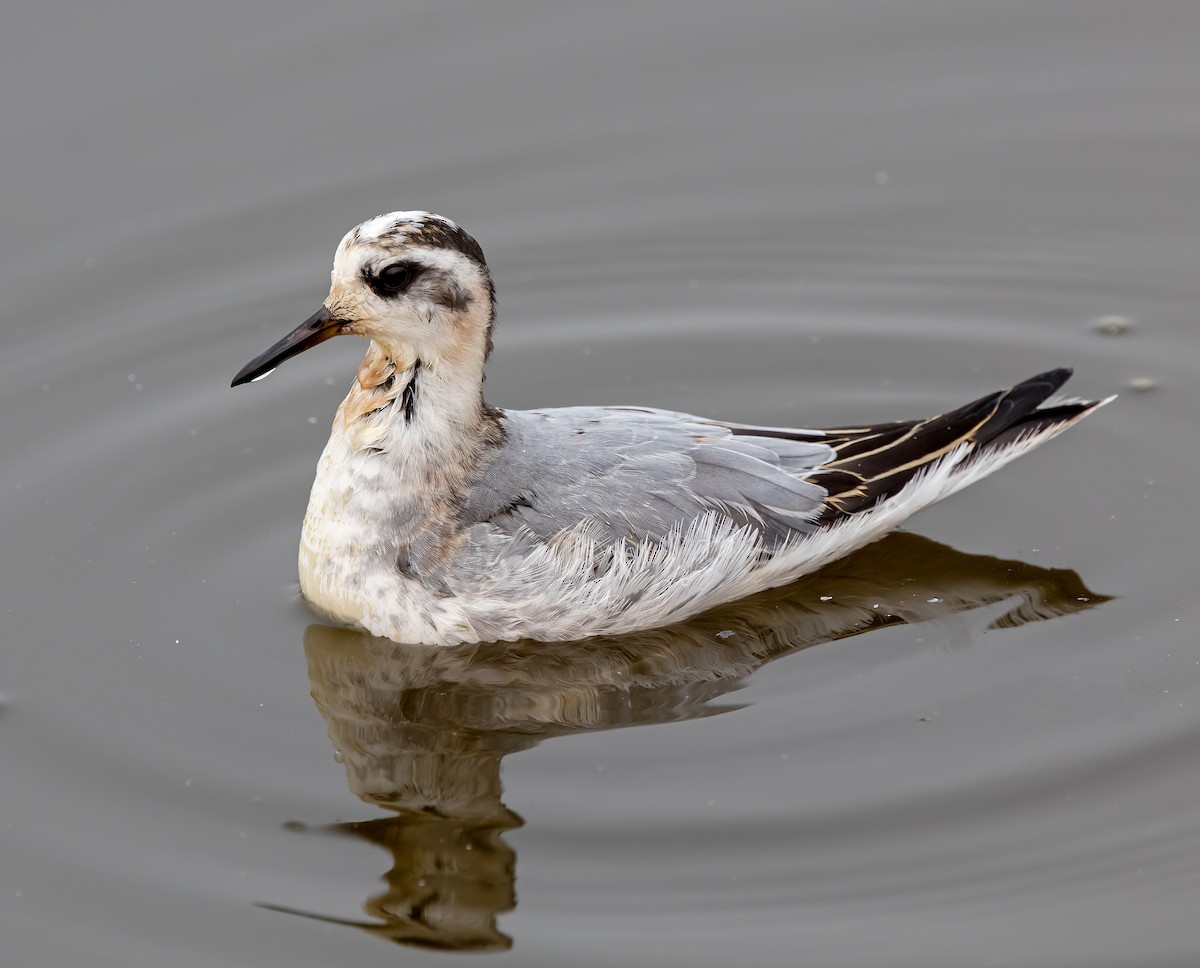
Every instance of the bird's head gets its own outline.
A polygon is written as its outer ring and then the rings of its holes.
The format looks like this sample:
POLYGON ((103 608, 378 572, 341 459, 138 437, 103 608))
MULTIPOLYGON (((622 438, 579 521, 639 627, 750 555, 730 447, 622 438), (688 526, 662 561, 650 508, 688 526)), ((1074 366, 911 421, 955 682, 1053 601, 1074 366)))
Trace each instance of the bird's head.
POLYGON ((322 307, 301 325, 243 367, 231 384, 235 386, 262 378, 287 359, 334 336, 346 334, 369 337, 401 370, 418 360, 427 365, 478 368, 480 372, 491 347, 491 332, 494 319, 494 290, 482 250, 476 241, 452 221, 432 213, 416 211, 384 214, 356 226, 342 240, 335 254, 330 291, 322 307))

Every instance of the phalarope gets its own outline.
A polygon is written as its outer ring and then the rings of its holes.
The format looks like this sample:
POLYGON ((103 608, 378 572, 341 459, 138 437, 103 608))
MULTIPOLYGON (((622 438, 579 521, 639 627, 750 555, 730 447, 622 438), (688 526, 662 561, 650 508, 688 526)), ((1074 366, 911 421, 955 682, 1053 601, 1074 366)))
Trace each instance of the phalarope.
POLYGON ((796 429, 746 425, 639 407, 578 407, 520 411, 495 409, 482 399, 483 368, 492 348, 495 303, 492 279, 479 244, 456 223, 428 212, 382 214, 349 231, 335 253, 330 294, 318 312, 239 371, 232 385, 260 380, 285 360, 338 334, 359 335, 371 341, 319 462, 302 531, 298 565, 302 594, 317 610, 339 621, 397 641, 441 645, 521 638, 563 640, 643 630, 683 620, 716 605, 791 581, 878 538, 919 510, 965 487, 1056 435, 1109 400, 1046 402, 1072 374, 1067 367, 1053 370, 929 419, 830 429, 796 429))

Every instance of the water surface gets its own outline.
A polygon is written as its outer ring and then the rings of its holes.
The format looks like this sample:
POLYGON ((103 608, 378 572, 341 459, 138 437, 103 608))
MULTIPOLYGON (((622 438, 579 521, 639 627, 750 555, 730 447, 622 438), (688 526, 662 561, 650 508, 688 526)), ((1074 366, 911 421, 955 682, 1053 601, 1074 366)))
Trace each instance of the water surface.
POLYGON ((733 13, 674 2, 637 10, 426 4, 354 6, 32 7, 11 14, 0 47, 3 157, 0 528, 5 641, 0 668, 0 960, 16 965, 441 964, 445 949, 484 949, 496 964, 1189 965, 1198 962, 1200 655, 1195 649, 1196 307, 1200 302, 1200 71, 1193 52, 1200 10, 1174 3, 922 3, 756 4, 733 13), (304 355, 258 386, 229 390, 234 371, 318 306, 336 240, 360 219, 396 208, 430 208, 461 221, 484 245, 499 288, 501 317, 486 392, 504 407, 634 402, 754 423, 833 424, 924 415, 1062 363, 1076 366, 1075 392, 1122 397, 1053 444, 912 521, 910 529, 820 576, 670 631, 574 647, 405 649, 325 626, 297 600, 294 553, 313 467, 362 346, 346 339, 304 355))

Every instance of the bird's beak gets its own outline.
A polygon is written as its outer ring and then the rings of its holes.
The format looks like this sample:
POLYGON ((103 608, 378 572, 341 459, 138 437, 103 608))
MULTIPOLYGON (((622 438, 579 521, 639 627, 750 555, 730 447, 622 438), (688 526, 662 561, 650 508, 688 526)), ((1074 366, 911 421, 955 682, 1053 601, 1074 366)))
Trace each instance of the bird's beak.
POLYGON ((285 337, 247 363, 233 379, 231 386, 236 386, 264 378, 284 361, 339 334, 346 321, 333 316, 325 305, 285 337))

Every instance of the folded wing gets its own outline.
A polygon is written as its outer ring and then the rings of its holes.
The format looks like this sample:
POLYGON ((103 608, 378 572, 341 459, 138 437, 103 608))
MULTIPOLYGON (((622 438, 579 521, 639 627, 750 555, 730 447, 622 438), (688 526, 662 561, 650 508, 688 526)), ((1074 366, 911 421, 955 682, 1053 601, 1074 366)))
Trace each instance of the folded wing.
POLYGON ((544 540, 586 521, 597 541, 657 540, 714 510, 761 533, 764 550, 870 509, 900 492, 910 481, 944 457, 956 453, 960 472, 998 455, 1013 444, 1055 434, 1106 401, 1083 401, 1041 406, 1072 374, 1064 368, 1044 373, 955 410, 926 419, 853 427, 811 430, 728 424, 674 412, 635 408, 572 408, 506 412, 506 439, 485 466, 465 500, 465 519, 512 533, 523 530, 544 540))

